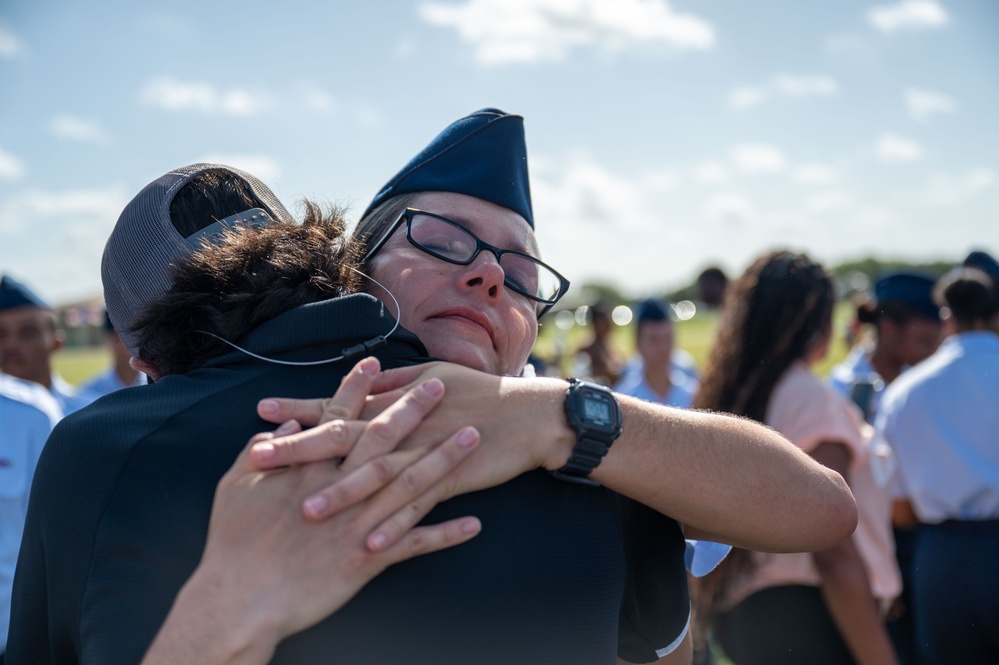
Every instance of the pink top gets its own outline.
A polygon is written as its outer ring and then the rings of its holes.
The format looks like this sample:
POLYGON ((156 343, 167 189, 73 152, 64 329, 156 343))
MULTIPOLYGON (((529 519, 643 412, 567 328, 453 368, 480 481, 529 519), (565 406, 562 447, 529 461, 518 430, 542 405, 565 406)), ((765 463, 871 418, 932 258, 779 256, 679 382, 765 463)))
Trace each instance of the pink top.
MULTIPOLYGON (((890 518, 891 502, 889 480, 893 470, 890 449, 872 450, 870 446, 871 431, 856 406, 821 382, 802 360, 792 365, 778 383, 770 398, 765 422, 807 453, 812 453, 823 441, 845 444, 852 454, 848 480, 858 504, 859 522, 853 538, 866 565, 873 595, 885 604, 899 594, 902 582, 895 560, 890 518)), ((810 553, 769 554, 754 553, 755 568, 750 577, 738 584, 731 599, 732 604, 763 588, 784 585, 820 586, 820 578, 810 553)))

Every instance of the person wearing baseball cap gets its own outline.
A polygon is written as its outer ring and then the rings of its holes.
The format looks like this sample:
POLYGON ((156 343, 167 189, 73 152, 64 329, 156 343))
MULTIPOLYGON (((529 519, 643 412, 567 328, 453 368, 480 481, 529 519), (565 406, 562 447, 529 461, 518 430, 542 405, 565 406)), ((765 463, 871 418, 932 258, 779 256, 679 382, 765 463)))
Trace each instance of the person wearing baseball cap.
MULTIPOLYGON (((264 424, 253 415, 256 402, 273 390, 304 396, 335 392, 353 361, 342 361, 347 348, 361 358, 372 341, 386 366, 425 360, 426 353, 416 336, 400 329, 379 301, 358 291, 359 278, 351 271, 358 250, 348 237, 343 216, 307 203, 305 220, 299 225, 265 185, 249 174, 221 164, 196 164, 171 171, 144 188, 124 209, 106 245, 102 267, 108 312, 124 342, 155 383, 111 393, 62 422, 46 444, 30 502, 13 590, 8 656, 11 662, 140 662, 178 594, 195 569, 227 574, 261 536, 281 544, 298 575, 279 575, 280 585, 308 590, 320 605, 313 623, 335 609, 371 577, 396 561, 466 541, 477 533, 478 523, 467 518, 414 529, 401 548, 369 556, 365 567, 345 565, 364 554, 366 533, 401 509, 407 517, 426 490, 370 474, 370 465, 355 464, 360 476, 373 479, 366 496, 320 527, 283 515, 308 492, 344 473, 329 463, 279 474, 266 483, 247 464, 241 448, 264 424), (244 521, 204 547, 216 488, 226 471, 215 507, 229 517, 234 493, 240 495, 244 521)), ((424 455, 384 455, 381 463, 409 468, 431 483, 475 449, 476 438, 460 446, 454 436, 424 455)), ((299 612, 285 612, 279 630, 290 634, 305 629, 299 612)), ((219 629, 196 658, 210 658, 229 642, 219 629)), ((253 611, 246 595, 229 599, 229 612, 253 611)), ((410 418, 418 405, 409 394, 397 411, 410 418)), ((432 407, 435 397, 421 389, 422 408, 432 407)), ((370 360, 351 380, 373 373, 370 360)), ((382 425, 394 426, 396 416, 389 416, 382 425)), ((284 656, 282 662, 310 662, 284 656)), ((196 660, 189 651, 180 662, 196 660)))

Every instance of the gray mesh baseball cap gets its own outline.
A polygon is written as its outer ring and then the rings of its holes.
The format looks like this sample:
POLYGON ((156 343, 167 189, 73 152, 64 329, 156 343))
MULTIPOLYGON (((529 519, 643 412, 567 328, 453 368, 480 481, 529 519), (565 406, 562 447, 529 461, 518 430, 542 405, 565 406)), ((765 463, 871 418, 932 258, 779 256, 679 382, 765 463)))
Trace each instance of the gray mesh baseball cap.
POLYGON ((136 356, 138 352, 138 335, 130 330, 146 306, 166 293, 171 287, 170 266, 179 259, 196 251, 207 236, 210 241, 210 228, 205 228, 185 238, 175 227, 170 218, 170 207, 174 197, 181 188, 200 174, 211 171, 222 171, 244 181, 265 207, 249 210, 221 220, 206 219, 204 227, 224 227, 239 223, 259 226, 274 221, 293 221, 292 217, 268 187, 252 175, 225 165, 200 163, 173 170, 146 186, 124 208, 105 246, 101 269, 105 302, 111 322, 126 346, 136 356))

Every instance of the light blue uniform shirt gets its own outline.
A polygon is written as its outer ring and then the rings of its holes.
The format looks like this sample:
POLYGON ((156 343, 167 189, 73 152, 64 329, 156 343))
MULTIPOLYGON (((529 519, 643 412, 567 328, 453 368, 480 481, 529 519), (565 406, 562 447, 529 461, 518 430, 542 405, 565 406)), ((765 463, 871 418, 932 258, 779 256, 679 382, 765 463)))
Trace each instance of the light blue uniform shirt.
POLYGON ((63 415, 68 415, 88 405, 96 399, 97 395, 92 395, 76 389, 64 380, 58 375, 53 373, 51 380, 51 385, 50 392, 56 401, 63 415))
POLYGON ((124 388, 141 386, 147 384, 147 376, 143 373, 138 373, 135 381, 130 385, 125 385, 121 380, 116 372, 114 367, 110 367, 93 378, 80 385, 79 393, 89 396, 94 399, 124 388))
POLYGON ((58 406, 53 398, 42 386, 0 374, 0 653, 5 652, 10 616, 11 589, 25 520, 31 482, 35 468, 43 447, 52 429, 61 416, 58 406))
POLYGON ((986 331, 972 331, 949 336, 932 356, 904 373, 886 389, 875 424, 878 438, 888 443, 896 452, 901 493, 911 501, 916 514, 922 522, 937 523, 948 519, 971 520, 999 519, 999 335, 986 331))
POLYGON ((663 398, 650 388, 645 378, 644 370, 627 374, 614 388, 615 392, 656 403, 683 408, 690 408, 698 386, 698 382, 683 372, 671 368, 670 376, 671 386, 669 393, 663 398))

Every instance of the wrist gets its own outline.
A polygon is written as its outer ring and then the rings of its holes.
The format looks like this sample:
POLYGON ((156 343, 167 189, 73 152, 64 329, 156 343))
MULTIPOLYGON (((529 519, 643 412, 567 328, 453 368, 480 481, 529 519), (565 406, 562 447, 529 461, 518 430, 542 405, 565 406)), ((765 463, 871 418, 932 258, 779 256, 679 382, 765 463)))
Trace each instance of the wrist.
POLYGON ((564 380, 548 378, 531 379, 532 385, 530 396, 532 409, 535 414, 534 422, 538 425, 534 439, 539 466, 549 471, 554 471, 563 467, 571 456, 576 440, 575 432, 569 426, 564 409, 565 394, 567 385, 564 380))
MULTIPOLYGON (((198 568, 182 588, 154 645, 183 642, 185 649, 191 654, 191 662, 209 665, 246 665, 269 662, 280 640, 279 617, 270 617, 266 612, 267 603, 256 602, 239 593, 243 586, 224 574, 215 575, 203 566, 198 568)), ((155 648, 150 650, 150 656, 156 652, 155 648)), ((161 661, 153 659, 148 665, 161 661)), ((171 648, 166 653, 176 653, 171 648)))

